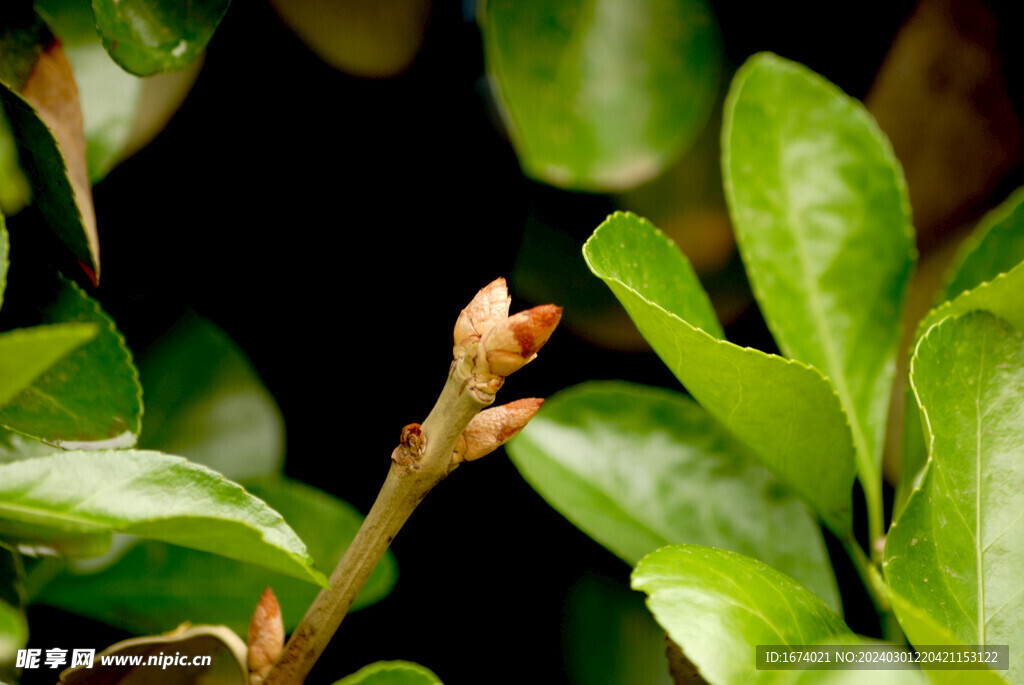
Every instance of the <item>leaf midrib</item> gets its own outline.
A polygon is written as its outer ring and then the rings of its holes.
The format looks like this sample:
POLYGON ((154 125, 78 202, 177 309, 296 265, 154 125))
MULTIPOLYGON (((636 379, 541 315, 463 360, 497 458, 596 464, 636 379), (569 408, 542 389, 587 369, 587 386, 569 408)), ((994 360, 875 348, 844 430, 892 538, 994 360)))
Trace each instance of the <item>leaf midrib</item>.
MULTIPOLYGON (((825 379, 832 383, 848 416, 862 485, 865 490, 874 493, 876 487, 875 480, 871 476, 874 470, 872 456, 868 450, 865 436, 862 429, 859 411, 851 396, 831 333, 818 292, 808 266, 811 260, 806 252, 806 233, 802 224, 793 217, 790 198, 788 176, 784 173, 782 149, 782 127, 778 127, 780 132, 776 138, 776 158, 778 178, 783 189, 785 220, 794 232, 796 252, 801 278, 810 308, 811 316, 821 338, 823 350, 830 375, 825 379)), ((773 326, 773 331, 781 341, 784 336, 778 334, 773 326)))
POLYGON ((982 440, 983 436, 981 399, 986 347, 989 339, 989 330, 986 326, 980 350, 979 367, 975 400, 976 421, 975 488, 975 536, 976 572, 978 580, 977 603, 979 644, 986 644, 984 573, 984 552, 982 548, 982 522, 981 518, 982 504, 982 440))

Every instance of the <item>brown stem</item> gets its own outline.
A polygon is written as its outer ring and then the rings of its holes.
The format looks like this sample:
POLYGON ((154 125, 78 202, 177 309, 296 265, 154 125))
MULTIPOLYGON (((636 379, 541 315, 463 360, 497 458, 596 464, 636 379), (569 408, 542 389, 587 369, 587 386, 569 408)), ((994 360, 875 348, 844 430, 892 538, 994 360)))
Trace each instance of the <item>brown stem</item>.
POLYGON ((404 431, 402 444, 395 450, 392 465, 381 491, 353 541, 331 575, 329 587, 321 591, 285 646, 283 655, 266 678, 265 685, 281 685, 302 683, 334 634, 373 570, 414 509, 451 469, 452 455, 457 439, 473 417, 493 400, 493 395, 482 394, 467 383, 470 369, 458 361, 452 365, 445 385, 434 407, 418 431, 411 426, 404 431))

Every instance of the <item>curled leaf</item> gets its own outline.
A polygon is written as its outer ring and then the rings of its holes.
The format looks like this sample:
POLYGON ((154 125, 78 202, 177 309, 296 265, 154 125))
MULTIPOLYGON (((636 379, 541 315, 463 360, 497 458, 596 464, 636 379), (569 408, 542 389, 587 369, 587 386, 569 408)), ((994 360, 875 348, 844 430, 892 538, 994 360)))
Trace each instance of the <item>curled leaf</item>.
POLYGON ((184 685, 197 682, 200 675, 205 676, 203 681, 242 685, 247 684, 246 665, 246 645, 236 634, 224 626, 183 624, 167 634, 134 638, 117 643, 96 654, 91 667, 81 665, 62 671, 59 684, 74 685, 106 685, 110 683, 161 683, 165 685, 184 685))

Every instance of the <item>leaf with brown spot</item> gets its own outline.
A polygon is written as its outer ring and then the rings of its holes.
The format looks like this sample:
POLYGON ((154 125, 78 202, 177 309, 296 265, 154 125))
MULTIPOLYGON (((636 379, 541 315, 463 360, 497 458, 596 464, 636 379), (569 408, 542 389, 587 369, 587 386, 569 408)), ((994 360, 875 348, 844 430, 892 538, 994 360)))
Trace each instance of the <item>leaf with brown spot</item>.
POLYGON ((20 165, 30 182, 34 204, 47 224, 70 249, 94 282, 99 279, 99 248, 95 214, 87 170, 82 114, 78 93, 69 62, 59 42, 35 13, 6 21, 0 31, 0 50, 4 55, 5 64, 0 70, 0 103, 9 122, 16 144, 20 165))

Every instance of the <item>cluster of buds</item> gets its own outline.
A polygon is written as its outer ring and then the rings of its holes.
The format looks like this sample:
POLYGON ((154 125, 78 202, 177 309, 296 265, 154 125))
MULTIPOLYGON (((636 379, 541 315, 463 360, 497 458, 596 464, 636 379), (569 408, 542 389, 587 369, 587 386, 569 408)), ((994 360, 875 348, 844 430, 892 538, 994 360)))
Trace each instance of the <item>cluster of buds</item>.
POLYGON ((472 390, 482 402, 490 402, 506 377, 536 358, 538 350, 545 344, 560 321, 562 309, 554 305, 543 305, 509 316, 510 300, 504 278, 499 278, 480 290, 467 307, 462 310, 454 329, 454 364, 466 378, 472 390))

